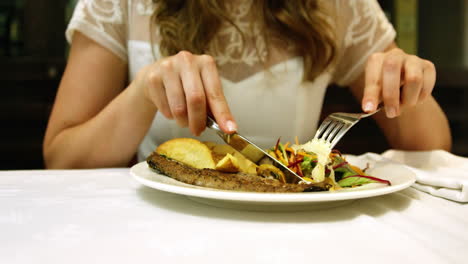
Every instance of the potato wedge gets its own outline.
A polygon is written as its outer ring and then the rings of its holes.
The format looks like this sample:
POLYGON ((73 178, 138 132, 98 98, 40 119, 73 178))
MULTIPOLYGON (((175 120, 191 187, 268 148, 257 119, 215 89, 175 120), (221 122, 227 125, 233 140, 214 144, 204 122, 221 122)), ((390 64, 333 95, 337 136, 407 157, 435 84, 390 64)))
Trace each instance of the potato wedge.
POLYGON ((213 142, 204 142, 204 144, 208 146, 211 150, 212 151, 214 156, 219 155, 223 155, 230 154, 235 158, 236 158, 238 163, 239 169, 240 172, 252 174, 257 174, 257 165, 243 156, 242 154, 230 146, 225 144, 220 144, 213 142))
POLYGON ((156 151, 157 153, 168 157, 198 169, 208 168, 213 169, 215 168, 216 164, 213 158, 211 150, 206 145, 199 141, 195 139, 189 138, 175 138, 167 141, 157 147, 156 151))
POLYGON ((228 153, 223 157, 225 158, 222 159, 216 164, 215 169, 218 171, 233 173, 239 172, 240 170, 239 164, 237 158, 228 153))

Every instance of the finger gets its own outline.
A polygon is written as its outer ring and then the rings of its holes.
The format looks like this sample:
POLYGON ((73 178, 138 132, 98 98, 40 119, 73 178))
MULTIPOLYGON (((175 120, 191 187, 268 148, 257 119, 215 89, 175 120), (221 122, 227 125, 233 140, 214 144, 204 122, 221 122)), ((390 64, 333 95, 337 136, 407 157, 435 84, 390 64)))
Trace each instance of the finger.
POLYGON ((206 117, 207 113, 206 104, 206 96, 200 74, 200 70, 196 62, 196 57, 188 52, 180 52, 180 60, 181 78, 186 100, 188 119, 188 125, 192 133, 197 136, 206 128, 206 117))
POLYGON ((436 70, 434 65, 431 61, 424 60, 423 65, 424 63, 424 67, 423 74, 424 72, 423 79, 423 84, 422 89, 419 96, 419 101, 417 102, 422 102, 430 96, 432 92, 435 85, 436 79, 436 70))
POLYGON ((187 125, 187 108, 186 103, 185 96, 180 79, 178 70, 177 70, 173 60, 164 60, 160 65, 161 73, 165 92, 167 96, 167 101, 171 115, 176 121, 179 126, 186 127, 187 125))
POLYGON ((382 65, 384 57, 383 53, 375 53, 370 56, 366 66, 365 73, 365 84, 364 93, 362 101, 362 109, 366 112, 371 112, 376 110, 378 104, 379 104, 382 86, 382 65))
POLYGON ((237 129, 237 125, 231 113, 227 103, 223 92, 221 83, 217 69, 216 64, 214 60, 211 56, 205 55, 199 56, 199 67, 201 70, 201 77, 205 91, 208 105, 209 109, 213 115, 223 131, 227 133, 234 133, 237 129))
POLYGON ((402 107, 410 107, 415 105, 418 101, 421 90, 423 86, 423 66, 421 60, 416 56, 411 55, 405 60, 404 69, 404 85, 402 89, 402 94, 401 99, 402 107))
POLYGON ((382 92, 383 102, 385 106, 386 114, 388 118, 393 118, 399 115, 400 97, 400 81, 404 59, 402 52, 389 52, 384 59, 382 67, 382 92))
POLYGON ((160 72, 160 69, 156 67, 149 68, 148 79, 148 94, 150 99, 156 106, 159 112, 161 112, 166 118, 171 119, 173 118, 167 99, 167 96, 164 87, 160 72))

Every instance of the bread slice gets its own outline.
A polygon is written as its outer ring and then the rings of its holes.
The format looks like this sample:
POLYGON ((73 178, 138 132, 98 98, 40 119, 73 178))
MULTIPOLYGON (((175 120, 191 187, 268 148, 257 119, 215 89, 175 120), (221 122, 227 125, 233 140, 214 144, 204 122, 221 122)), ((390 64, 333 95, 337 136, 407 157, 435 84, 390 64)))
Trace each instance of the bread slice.
POLYGON ((211 150, 206 145, 199 141, 195 139, 189 138, 176 138, 167 141, 157 147, 156 153, 178 161, 188 165, 195 168, 202 169, 204 168, 215 169, 216 164, 213 158, 211 150))

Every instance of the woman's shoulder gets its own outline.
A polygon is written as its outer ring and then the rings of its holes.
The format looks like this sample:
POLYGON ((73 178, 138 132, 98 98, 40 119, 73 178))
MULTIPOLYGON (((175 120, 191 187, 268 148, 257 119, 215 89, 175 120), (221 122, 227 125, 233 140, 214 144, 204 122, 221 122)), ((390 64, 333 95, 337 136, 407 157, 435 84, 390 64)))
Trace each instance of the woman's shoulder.
POLYGON ((339 62, 335 74, 335 82, 341 85, 345 86, 349 84, 351 80, 355 79, 358 74, 362 72, 366 59, 371 53, 381 51, 388 47, 394 40, 396 33, 392 25, 386 16, 377 0, 339 0, 325 1, 322 2, 327 2, 332 12, 332 22, 335 26, 335 31, 339 57, 339 62))
POLYGON ((381 18, 382 15, 385 20, 385 16, 382 11, 381 7, 377 0, 330 0, 332 1, 325 0, 320 1, 330 12, 329 14, 334 23, 337 23, 348 26, 351 26, 362 21, 371 20, 377 17, 381 18))
POLYGON ((79 0, 76 5, 74 12, 66 31, 67 42, 71 43, 75 32, 79 31, 99 44, 107 48, 126 61, 126 45, 128 33, 129 12, 132 3, 140 0, 79 0))
POLYGON ((75 8, 71 23, 77 22, 75 23, 90 22, 101 27, 106 24, 124 24, 126 19, 126 14, 128 14, 128 3, 132 1, 122 0, 79 0, 75 8))
POLYGON ((79 0, 76 6, 75 12, 81 12, 80 18, 84 18, 87 15, 94 19, 105 23, 124 24, 128 23, 131 17, 140 16, 151 16, 154 11, 155 5, 153 0, 79 0))

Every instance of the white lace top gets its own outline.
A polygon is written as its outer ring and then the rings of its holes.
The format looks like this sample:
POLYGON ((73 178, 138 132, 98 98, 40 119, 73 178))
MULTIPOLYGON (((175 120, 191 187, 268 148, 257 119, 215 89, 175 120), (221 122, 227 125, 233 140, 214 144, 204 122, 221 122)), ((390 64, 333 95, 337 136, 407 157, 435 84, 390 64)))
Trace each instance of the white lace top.
MULTIPOLYGON (((346 86, 362 72, 367 58, 372 53, 382 50, 392 43, 395 37, 395 31, 386 18, 376 0, 322 0, 337 16, 329 18, 335 28, 338 41, 338 52, 339 56, 337 66, 323 73, 312 82, 303 82, 303 59, 282 43, 272 43, 267 51, 262 39, 257 37, 260 28, 255 21, 255 15, 250 12, 250 7, 253 0, 230 0, 232 19, 244 33, 247 39, 243 47, 240 35, 230 24, 225 24, 210 45, 209 52, 216 60, 226 98, 238 124, 239 132, 265 148, 272 147, 280 135, 283 141, 293 141, 296 135, 301 143, 313 137, 319 117, 326 88, 331 83, 346 86), (266 63, 266 67, 262 64, 258 54, 266 63)), ((154 57, 151 49, 150 38, 150 16, 154 9, 152 0, 80 0, 66 32, 67 40, 71 42, 74 32, 78 30, 112 52, 128 64, 131 81, 142 67, 160 58, 157 33, 154 43, 154 57)), ((188 129, 178 127, 176 123, 156 114, 151 128, 140 146, 138 154, 140 160, 144 159, 160 143, 173 137, 192 137, 188 129)), ((207 131, 200 136, 201 140, 219 141, 214 133, 207 131)))

